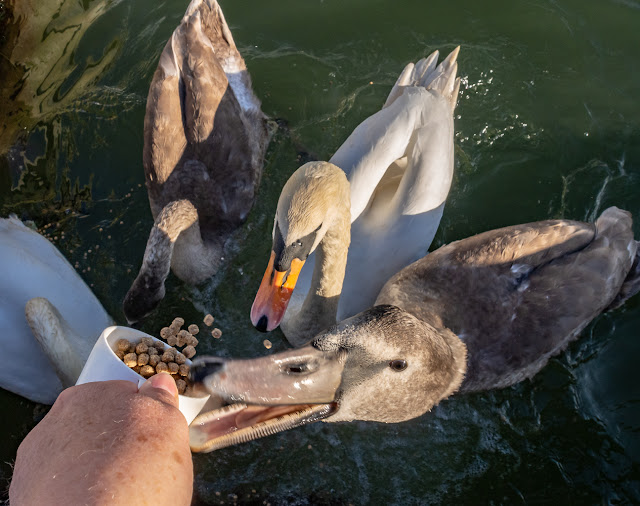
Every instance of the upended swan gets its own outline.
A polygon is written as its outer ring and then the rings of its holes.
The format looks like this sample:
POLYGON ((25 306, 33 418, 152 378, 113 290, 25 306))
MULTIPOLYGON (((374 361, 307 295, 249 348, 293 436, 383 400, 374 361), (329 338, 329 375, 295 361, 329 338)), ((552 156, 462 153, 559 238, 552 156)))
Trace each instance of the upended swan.
POLYGON ((164 282, 171 269, 177 277, 190 284, 200 283, 212 276, 220 267, 227 241, 244 222, 253 204, 269 139, 268 123, 252 90, 250 77, 243 59, 237 49, 221 9, 215 0, 192 0, 181 22, 164 48, 149 90, 144 126, 144 146, 143 161, 147 189, 154 222, 146 247, 140 271, 124 299, 124 313, 129 322, 138 321, 155 308, 165 295, 164 282))
POLYGON ((208 357, 193 363, 192 376, 197 385, 230 405, 196 418, 191 427, 191 445, 195 451, 209 451, 323 419, 327 422, 363 420, 393 423, 418 417, 455 392, 468 392, 507 387, 534 375, 555 355, 565 349, 597 314, 618 306, 640 290, 640 245, 633 237, 631 215, 615 207, 605 210, 594 224, 565 220, 549 220, 492 230, 442 247, 400 271, 387 282, 376 299, 375 306, 320 333, 305 347, 251 360, 232 360, 208 357))
POLYGON ((329 161, 344 172, 321 184, 322 170, 310 169, 307 179, 301 176, 304 167, 294 174, 282 190, 275 217, 271 258, 251 311, 252 322, 261 331, 271 331, 282 322, 282 330, 291 343, 295 345, 336 322, 370 307, 386 280, 402 268, 426 254, 438 227, 453 176, 453 112, 457 99, 460 81, 456 78, 458 47, 437 67, 438 51, 415 64, 410 62, 399 77, 382 109, 359 125, 329 161), (329 188, 327 184, 343 184, 337 179, 348 181, 346 190, 329 188), (351 247, 338 252, 337 241, 349 246, 349 234, 351 247), (325 216, 315 215, 313 209, 322 207, 325 216))
POLYGON ((74 385, 94 344, 102 331, 114 323, 93 293, 55 246, 41 235, 27 227, 15 217, 0 220, 0 337, 6 358, 0 373, 0 387, 40 403, 52 404, 62 389, 74 385))

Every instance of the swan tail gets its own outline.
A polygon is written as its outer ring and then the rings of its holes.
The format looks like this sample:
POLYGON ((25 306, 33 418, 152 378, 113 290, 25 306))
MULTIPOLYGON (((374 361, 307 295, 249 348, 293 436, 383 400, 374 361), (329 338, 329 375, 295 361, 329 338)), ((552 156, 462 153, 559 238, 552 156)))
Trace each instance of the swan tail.
POLYGON ((622 305, 631 297, 640 292, 640 241, 632 241, 636 244, 632 245, 631 244, 629 249, 636 248, 635 257, 632 266, 623 283, 620 290, 607 309, 608 310, 616 309, 622 305))
POLYGON ((448 99, 452 112, 455 107, 459 91, 460 83, 460 78, 456 78, 457 72, 457 58, 461 47, 457 46, 439 65, 436 64, 440 53, 436 50, 427 57, 422 59, 415 64, 409 63, 405 68, 398 78, 391 91, 383 107, 390 105, 396 98, 402 94, 404 89, 409 86, 422 87, 437 92, 448 99))
POLYGON ((148 239, 141 268, 139 273, 125 297, 123 305, 124 314, 130 324, 140 320, 154 309, 164 296, 165 292, 164 283, 169 273, 174 245, 180 234, 184 231, 195 225, 199 236, 198 215, 197 210, 190 201, 185 199, 171 202, 164 207, 156 217, 148 239))
POLYGON ((70 326, 55 307, 47 298, 37 297, 29 300, 25 306, 25 316, 28 324, 41 348, 51 363, 62 383, 64 388, 74 385, 82 370, 86 357, 79 356, 77 349, 72 344, 69 337, 74 333, 70 326))
MULTIPOLYGON (((260 102, 253 92, 250 75, 247 70, 245 61, 237 48, 221 8, 215 0, 192 0, 187 10, 180 26, 175 32, 174 37, 179 36, 183 33, 186 40, 186 49, 185 54, 192 54, 191 48, 195 44, 212 51, 239 103, 243 110, 253 112, 264 118, 260 108, 260 102)), ((190 70, 198 65, 202 59, 191 58, 188 64, 190 70)))

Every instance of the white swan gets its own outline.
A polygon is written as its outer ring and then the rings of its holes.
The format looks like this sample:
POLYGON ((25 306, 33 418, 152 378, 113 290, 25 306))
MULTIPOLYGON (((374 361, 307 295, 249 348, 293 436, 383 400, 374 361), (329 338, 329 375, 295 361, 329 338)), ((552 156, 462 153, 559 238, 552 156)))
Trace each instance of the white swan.
POLYGON ((5 358, 0 376, 0 387, 37 402, 52 404, 62 389, 74 384, 93 346, 103 329, 114 324, 95 296, 69 263, 51 242, 27 227, 15 217, 0 220, 0 337, 5 358))
POLYGON ((229 405, 196 418, 189 429, 193 451, 207 451, 246 441, 323 419, 327 422, 363 420, 394 423, 420 416, 456 391, 468 392, 507 387, 536 374, 553 355, 557 355, 601 312, 618 306, 640 290, 640 244, 634 240, 631 213, 613 207, 604 211, 594 224, 565 220, 548 220, 493 230, 446 245, 401 270, 386 283, 375 302, 375 306, 320 333, 305 347, 248 360, 203 357, 194 362, 191 372, 195 384, 229 405))
POLYGON ((237 49, 221 9, 215 0, 192 0, 182 20, 163 50, 149 90, 145 119, 143 165, 154 225, 150 233, 140 271, 125 298, 123 308, 128 322, 138 321, 155 308, 164 296, 164 282, 170 270, 185 282, 195 284, 205 281, 218 270, 229 238, 244 222, 253 204, 262 171, 264 156, 270 135, 268 122, 251 87, 251 80, 244 61, 237 49))
MULTIPOLYGON (((274 224, 274 252, 251 312, 252 323, 260 330, 271 331, 282 321, 283 332, 292 343, 298 341, 298 336, 311 334, 371 306, 379 290, 392 274, 425 255, 438 227, 453 175, 453 113, 459 89, 456 60, 460 48, 456 49, 437 67, 438 51, 415 64, 409 64, 399 77, 382 109, 359 125, 331 159, 331 163, 341 168, 350 183, 350 207, 346 209, 351 237, 346 270, 340 259, 332 266, 323 265, 326 258, 325 251, 309 256, 318 246, 321 251, 332 241, 324 236, 328 229, 326 220, 309 218, 314 199, 330 198, 332 190, 323 185, 316 186, 317 195, 306 195, 303 199, 293 196, 296 186, 287 182, 280 198, 274 224), (322 298, 323 310, 311 315, 308 307, 322 298), (325 278, 334 278, 330 286, 320 273, 325 268, 325 278), (301 227, 293 219, 301 219, 309 227, 301 227), (309 327, 309 319, 315 319, 316 325, 309 327), (287 277, 286 287, 281 283, 287 277), (297 288, 290 294, 293 284, 297 288)), ((342 208, 348 203, 342 196, 330 205, 342 208)), ((343 233, 341 241, 349 240, 343 233)))

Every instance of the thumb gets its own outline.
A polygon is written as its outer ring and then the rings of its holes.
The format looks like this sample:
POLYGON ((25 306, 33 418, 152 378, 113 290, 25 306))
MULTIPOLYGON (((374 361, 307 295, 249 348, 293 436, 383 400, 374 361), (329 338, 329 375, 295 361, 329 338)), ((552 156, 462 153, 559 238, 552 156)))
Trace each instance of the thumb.
POLYGON ((165 372, 161 372, 148 379, 139 389, 139 394, 145 395, 166 403, 178 408, 178 391, 174 380, 171 375, 165 372))

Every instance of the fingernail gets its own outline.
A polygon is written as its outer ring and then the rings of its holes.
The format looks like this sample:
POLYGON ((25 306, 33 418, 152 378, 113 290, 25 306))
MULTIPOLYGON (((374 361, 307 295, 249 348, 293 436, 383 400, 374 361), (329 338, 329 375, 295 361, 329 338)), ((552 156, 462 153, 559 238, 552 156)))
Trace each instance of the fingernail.
POLYGON ((176 384, 174 380, 171 375, 165 372, 161 372, 153 376, 147 380, 151 387, 165 390, 173 396, 178 398, 178 392, 176 384))

